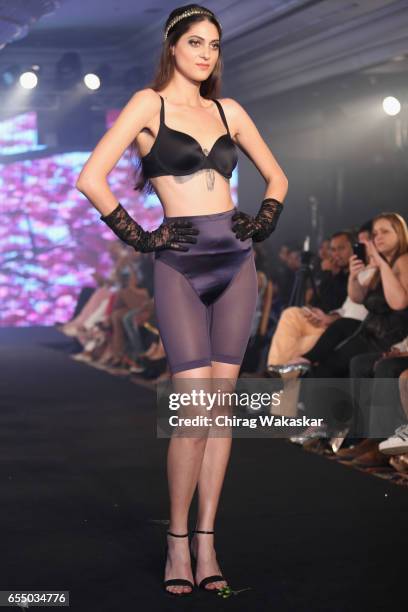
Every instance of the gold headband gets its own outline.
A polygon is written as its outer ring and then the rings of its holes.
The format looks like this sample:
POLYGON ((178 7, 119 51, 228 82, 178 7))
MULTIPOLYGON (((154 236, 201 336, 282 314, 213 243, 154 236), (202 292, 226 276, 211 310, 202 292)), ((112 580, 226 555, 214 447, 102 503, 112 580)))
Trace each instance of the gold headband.
MULTIPOLYGON (((195 15, 202 15, 209 16, 215 18, 215 16, 211 12, 204 10, 200 9, 196 9, 192 8, 194 9, 189 9, 172 19, 165 31, 164 40, 166 40, 168 36, 169 31, 180 21, 185 18, 195 15)), ((222 30, 221 24, 216 20, 221 30, 222 30)))

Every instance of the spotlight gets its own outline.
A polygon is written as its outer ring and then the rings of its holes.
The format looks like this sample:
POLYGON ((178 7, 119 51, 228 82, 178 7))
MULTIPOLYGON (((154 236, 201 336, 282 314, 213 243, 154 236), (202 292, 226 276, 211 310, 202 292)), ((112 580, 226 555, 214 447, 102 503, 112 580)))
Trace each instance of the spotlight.
POLYGON ((84 82, 87 87, 91 90, 96 90, 100 88, 101 82, 99 76, 93 73, 87 73, 84 77, 84 82))
POLYGON ((26 71, 20 75, 19 80, 20 85, 25 89, 32 89, 36 87, 38 83, 38 78, 34 71, 26 71))
POLYGON ((384 112, 388 115, 393 116, 397 115, 400 111, 401 109, 401 105, 398 99, 392 96, 386 96, 388 97, 384 98, 382 104, 384 112))

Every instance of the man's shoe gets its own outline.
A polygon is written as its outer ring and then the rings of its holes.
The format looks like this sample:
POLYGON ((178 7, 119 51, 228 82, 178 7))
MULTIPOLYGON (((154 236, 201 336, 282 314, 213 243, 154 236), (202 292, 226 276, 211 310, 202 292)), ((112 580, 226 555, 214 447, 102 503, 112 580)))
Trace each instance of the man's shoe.
POLYGON ((394 455, 406 453, 408 452, 408 424, 401 426, 397 428, 392 436, 380 443, 379 450, 383 453, 387 455, 394 455))

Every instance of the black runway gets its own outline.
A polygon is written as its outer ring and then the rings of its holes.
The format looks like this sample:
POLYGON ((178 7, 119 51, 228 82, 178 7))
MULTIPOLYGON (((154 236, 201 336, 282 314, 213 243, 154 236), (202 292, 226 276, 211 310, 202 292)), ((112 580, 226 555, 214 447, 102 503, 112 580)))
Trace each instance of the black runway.
MULTIPOLYGON (((53 328, 0 329, 1 381, 1 555, 0 590, 70 590, 70 609, 76 612, 121 612, 145 610, 222 610, 294 612, 338 612, 407 611, 408 599, 405 588, 408 503, 407 489, 317 456, 283 440, 235 439, 216 524, 216 549, 221 568, 234 590, 251 588, 226 599, 199 591, 184 599, 167 596, 162 589, 165 534, 168 518, 168 503, 165 463, 168 440, 156 438, 155 392, 70 359, 70 340, 53 328)), ((194 525, 195 501, 189 522, 194 525)))

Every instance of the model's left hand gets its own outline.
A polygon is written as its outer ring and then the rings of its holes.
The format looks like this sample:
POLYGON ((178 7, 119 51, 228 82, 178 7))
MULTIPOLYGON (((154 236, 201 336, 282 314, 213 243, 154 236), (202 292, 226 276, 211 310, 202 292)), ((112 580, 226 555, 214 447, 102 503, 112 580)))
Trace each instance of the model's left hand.
POLYGON ((259 224, 256 222, 255 218, 245 212, 239 211, 234 214, 231 219, 236 222, 232 227, 232 231, 236 234, 237 238, 242 241, 252 237, 259 228, 259 224))

